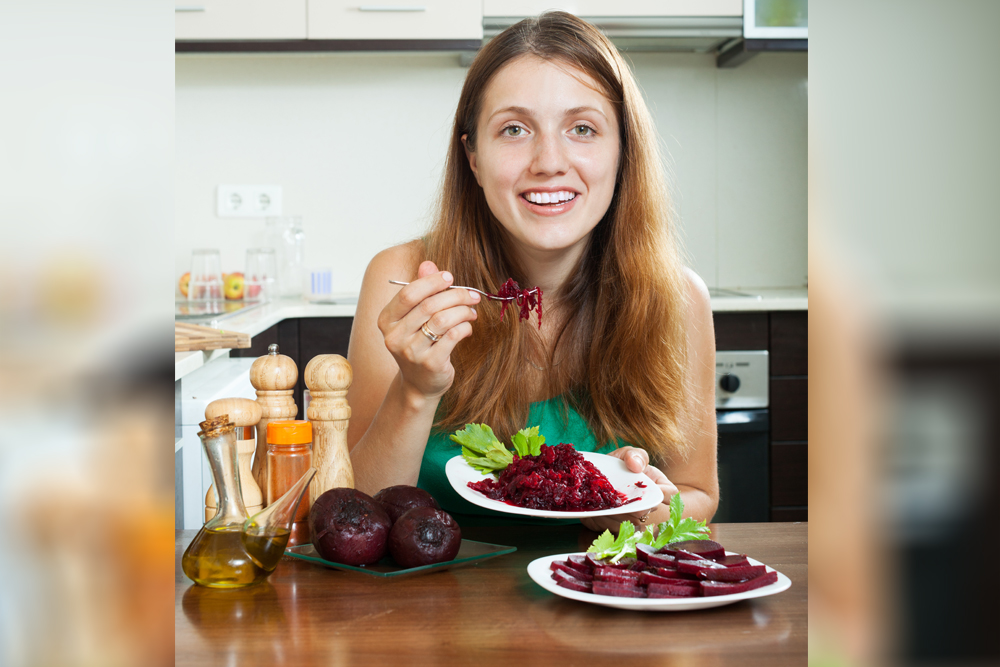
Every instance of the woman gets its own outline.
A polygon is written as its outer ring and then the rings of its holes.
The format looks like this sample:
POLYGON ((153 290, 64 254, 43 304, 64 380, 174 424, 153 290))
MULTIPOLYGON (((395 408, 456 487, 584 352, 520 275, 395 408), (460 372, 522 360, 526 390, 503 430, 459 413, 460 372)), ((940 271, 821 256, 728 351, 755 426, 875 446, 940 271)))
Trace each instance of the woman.
MULTIPOLYGON (((613 45, 591 25, 569 14, 554 11, 519 23, 487 43, 470 67, 457 109, 438 213, 428 237, 386 250, 373 259, 364 278, 349 348, 355 381, 347 397, 353 409, 348 435, 358 488, 371 494, 389 485, 420 483, 450 512, 479 511, 456 495, 444 477, 444 462, 459 451, 446 436, 468 423, 488 423, 504 443, 521 427, 539 425, 549 445, 568 441, 580 450, 597 450, 622 458, 632 471, 646 471, 669 497, 680 491, 687 515, 710 521, 718 502, 714 401, 714 336, 708 293, 702 281, 679 263, 652 122, 632 75, 613 45), (514 308, 501 320, 501 305, 450 285, 469 286, 495 293, 508 277, 543 291, 544 317, 520 322, 514 308), (402 290, 389 280, 409 281, 402 290)), ((648 513, 583 520, 591 529, 617 528, 622 520, 651 524, 667 520, 670 508, 664 503, 648 513)))

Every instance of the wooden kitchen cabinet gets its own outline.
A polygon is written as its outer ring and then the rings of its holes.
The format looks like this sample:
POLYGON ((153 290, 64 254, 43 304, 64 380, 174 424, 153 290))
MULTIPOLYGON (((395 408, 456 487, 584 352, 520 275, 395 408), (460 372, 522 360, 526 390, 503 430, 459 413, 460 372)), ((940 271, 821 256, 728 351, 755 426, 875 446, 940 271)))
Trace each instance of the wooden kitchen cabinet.
POLYGON ((483 16, 481 3, 467 0, 337 0, 308 0, 308 38, 315 40, 480 40, 483 36, 482 22, 483 16))
POLYGON ((739 17, 743 16, 743 0, 631 0, 627 2, 616 2, 609 0, 483 0, 483 14, 488 17, 510 17, 533 16, 550 9, 561 9, 583 17, 711 17, 716 16, 739 17))
POLYGON ((176 0, 175 5, 175 40, 252 40, 305 39, 307 35, 307 0, 176 0))

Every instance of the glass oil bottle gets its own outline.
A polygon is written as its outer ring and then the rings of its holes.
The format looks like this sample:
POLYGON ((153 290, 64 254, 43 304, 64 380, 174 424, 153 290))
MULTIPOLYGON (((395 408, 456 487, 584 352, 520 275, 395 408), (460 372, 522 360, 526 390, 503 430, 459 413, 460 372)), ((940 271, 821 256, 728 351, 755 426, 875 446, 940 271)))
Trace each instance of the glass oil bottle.
POLYGON ((186 575, 200 585, 217 588, 234 588, 252 585, 264 580, 276 567, 287 544, 294 512, 316 469, 311 469, 277 501, 251 519, 247 519, 237 472, 237 455, 234 424, 228 422, 228 414, 201 423, 199 434, 208 457, 218 498, 218 513, 204 525, 182 556, 182 569, 186 575))

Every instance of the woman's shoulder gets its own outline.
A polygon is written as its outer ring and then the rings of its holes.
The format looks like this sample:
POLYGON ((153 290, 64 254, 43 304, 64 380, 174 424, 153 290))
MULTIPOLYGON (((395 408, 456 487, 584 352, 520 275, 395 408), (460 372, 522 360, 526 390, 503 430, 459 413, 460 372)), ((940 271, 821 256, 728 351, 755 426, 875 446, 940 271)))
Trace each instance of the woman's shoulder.
POLYGON ((694 270, 689 267, 683 267, 683 273, 687 290, 687 300, 691 307, 695 312, 707 309, 710 313, 711 307, 711 301, 709 292, 706 283, 694 270))
POLYGON ((390 279, 406 281, 410 281, 416 277, 418 267, 423 260, 426 251, 424 243, 420 238, 415 240, 385 249, 376 254, 370 262, 367 269, 365 277, 366 281, 370 279, 386 280, 390 279))

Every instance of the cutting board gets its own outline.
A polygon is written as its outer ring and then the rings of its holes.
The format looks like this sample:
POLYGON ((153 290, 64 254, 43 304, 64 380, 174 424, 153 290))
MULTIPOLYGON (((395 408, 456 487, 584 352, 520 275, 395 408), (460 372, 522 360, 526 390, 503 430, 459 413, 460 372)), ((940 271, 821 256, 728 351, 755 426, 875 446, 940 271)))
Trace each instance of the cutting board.
POLYGON ((251 338, 249 334, 233 332, 204 326, 180 322, 175 322, 175 352, 199 350, 231 349, 238 348, 249 348, 251 344, 251 338))

